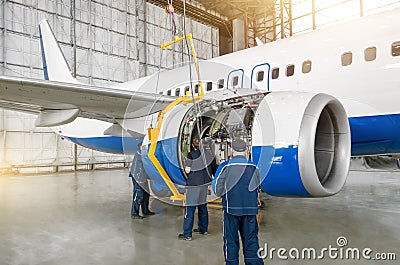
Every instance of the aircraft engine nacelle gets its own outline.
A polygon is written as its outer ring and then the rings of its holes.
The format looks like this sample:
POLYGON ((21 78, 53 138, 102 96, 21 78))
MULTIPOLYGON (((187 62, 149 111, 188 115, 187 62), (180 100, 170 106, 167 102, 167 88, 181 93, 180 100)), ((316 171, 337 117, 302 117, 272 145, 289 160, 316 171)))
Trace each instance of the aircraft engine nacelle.
MULTIPOLYGON (((187 156, 191 148, 191 141, 196 135, 206 140, 205 148, 214 155, 217 165, 230 158, 230 146, 233 139, 240 138, 247 142, 249 156, 258 166, 262 178, 261 188, 270 195, 295 197, 322 197, 336 194, 343 187, 349 170, 351 146, 349 124, 345 110, 338 100, 329 95, 300 92, 258 92, 240 89, 241 96, 236 92, 228 95, 224 92, 216 93, 213 98, 209 96, 196 104, 179 104, 165 114, 159 135, 155 155, 173 182, 179 185, 185 185, 187 176, 184 170, 187 156)), ((153 181, 153 191, 169 190, 147 155, 150 142, 146 135, 143 144, 143 160, 145 169, 153 181)))
POLYGON ((350 129, 347 115, 341 103, 331 96, 324 94, 316 94, 297 92, 279 92, 269 94, 259 105, 253 127, 252 148, 252 158, 258 165, 261 175, 265 177, 261 185, 262 189, 271 195, 282 196, 313 197, 322 197, 334 195, 342 189, 347 177, 350 163, 351 147, 350 129), (268 113, 271 113, 274 123, 275 132, 274 139, 264 135, 268 128, 264 117, 268 117, 268 113), (268 162, 271 156, 273 151, 273 158, 269 165, 268 162), (274 147, 272 151, 270 146, 274 147))

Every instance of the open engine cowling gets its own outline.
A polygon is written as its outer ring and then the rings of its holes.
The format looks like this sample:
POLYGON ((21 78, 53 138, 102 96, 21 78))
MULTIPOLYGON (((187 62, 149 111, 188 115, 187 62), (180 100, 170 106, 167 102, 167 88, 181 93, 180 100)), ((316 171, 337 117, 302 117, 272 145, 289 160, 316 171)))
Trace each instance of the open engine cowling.
MULTIPOLYGON (((318 94, 299 92, 262 92, 256 93, 253 89, 246 92, 241 89, 242 95, 238 97, 236 92, 229 95, 221 90, 221 95, 217 95, 213 98, 204 99, 195 106, 191 104, 178 105, 166 113, 160 132, 155 155, 174 183, 185 186, 187 176, 184 171, 187 154, 191 147, 191 140, 196 136, 211 139, 212 145, 211 151, 219 164, 229 157, 229 146, 233 139, 239 137, 248 142, 250 157, 259 166, 262 183, 261 188, 270 195, 296 197, 321 197, 333 195, 340 191, 346 180, 349 168, 351 147, 350 130, 347 115, 341 103, 333 97, 325 94, 318 94), (236 120, 241 120, 240 125, 236 120)), ((149 140, 145 136, 143 162, 146 171, 153 180, 153 187, 158 190, 168 189, 146 154, 149 146, 149 140)))

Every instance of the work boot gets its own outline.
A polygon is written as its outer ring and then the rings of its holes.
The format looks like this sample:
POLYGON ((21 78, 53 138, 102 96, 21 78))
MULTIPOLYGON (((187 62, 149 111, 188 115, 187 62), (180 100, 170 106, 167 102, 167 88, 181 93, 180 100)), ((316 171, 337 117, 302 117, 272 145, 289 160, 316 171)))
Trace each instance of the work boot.
POLYGON ((179 233, 178 238, 182 240, 191 241, 192 239, 192 237, 186 236, 183 235, 185 234, 180 234, 179 233))
POLYGON ((132 219, 144 219, 144 217, 139 215, 132 215, 132 217, 131 215, 132 219))
POLYGON ((205 232, 201 231, 197 228, 193 230, 193 232, 198 233, 202 235, 207 235, 208 233, 209 232, 205 232))

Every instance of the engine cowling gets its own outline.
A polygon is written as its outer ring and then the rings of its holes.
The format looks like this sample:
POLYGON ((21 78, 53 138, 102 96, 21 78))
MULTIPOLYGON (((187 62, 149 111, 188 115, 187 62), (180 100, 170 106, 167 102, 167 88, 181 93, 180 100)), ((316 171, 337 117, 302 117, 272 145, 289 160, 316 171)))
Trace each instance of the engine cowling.
MULTIPOLYGON (((262 180, 261 187, 265 192, 275 196, 304 197, 321 197, 333 195, 340 191, 344 184, 349 170, 351 145, 349 124, 345 110, 339 101, 333 97, 325 94, 318 94, 299 92, 285 92, 259 93, 255 95, 254 91, 243 96, 243 99, 222 99, 222 94, 202 101, 196 107, 192 104, 178 105, 165 114, 159 137, 155 154, 157 158, 174 183, 180 185, 185 185, 186 173, 182 170, 185 166, 186 155, 190 148, 191 139, 196 135, 211 138, 218 147, 213 149, 214 154, 225 147, 228 151, 231 140, 239 135, 247 141, 252 160, 257 163, 260 170, 262 180), (233 112, 243 118, 242 126, 230 126, 231 117, 233 112), (196 133, 196 119, 202 126, 200 133, 196 133), (232 128, 243 131, 239 133, 224 133, 232 128), (216 133, 220 128, 221 133, 216 133)), ((149 141, 145 136, 143 148, 144 154, 143 159, 145 169, 153 181, 153 186, 158 190, 168 189, 161 177, 147 156, 149 141)), ((220 152, 217 160, 227 158, 228 152, 220 152)))
POLYGON ((279 196, 322 197, 334 195, 341 190, 347 178, 350 162, 351 146, 350 131, 347 114, 341 103, 333 97, 325 94, 316 94, 297 92, 276 92, 266 96, 257 108, 252 138, 253 158, 260 168, 261 175, 265 177, 260 187, 269 194, 279 196), (264 121, 266 115, 272 115, 275 131, 275 136, 272 143, 270 138, 261 136, 260 132, 265 131, 268 126, 264 121), (271 152, 273 152, 273 157, 271 162, 271 152))

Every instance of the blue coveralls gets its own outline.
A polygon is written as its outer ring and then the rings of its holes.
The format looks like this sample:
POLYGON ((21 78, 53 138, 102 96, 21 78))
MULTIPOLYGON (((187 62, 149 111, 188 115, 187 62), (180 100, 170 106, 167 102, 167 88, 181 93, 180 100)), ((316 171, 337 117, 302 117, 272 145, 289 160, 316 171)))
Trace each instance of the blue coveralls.
POLYGON ((148 177, 143 167, 141 154, 139 150, 134 156, 129 176, 132 180, 133 186, 133 195, 131 211, 131 216, 138 216, 139 212, 140 204, 142 209, 142 212, 145 216, 149 211, 149 200, 150 196, 148 192, 149 190, 148 183, 147 181, 148 177))
POLYGON ((258 257, 257 252, 259 248, 258 235, 258 226, 256 216, 258 212, 258 188, 260 184, 260 178, 259 171, 255 164, 249 161, 243 156, 237 156, 232 159, 221 164, 218 168, 213 181, 212 187, 215 194, 222 197, 223 211, 223 220, 224 254, 226 264, 239 264, 239 240, 238 231, 242 240, 244 259, 246 265, 255 265, 264 264, 263 260, 258 257))
POLYGON ((208 232, 208 221, 207 198, 208 185, 212 180, 212 158, 208 151, 204 151, 204 156, 201 157, 201 151, 199 149, 191 151, 188 155, 188 160, 186 165, 192 168, 188 176, 186 186, 188 186, 186 192, 186 203, 183 230, 183 235, 186 237, 192 237, 192 232, 193 228, 195 211, 197 205, 198 213, 198 228, 200 232, 208 232))

